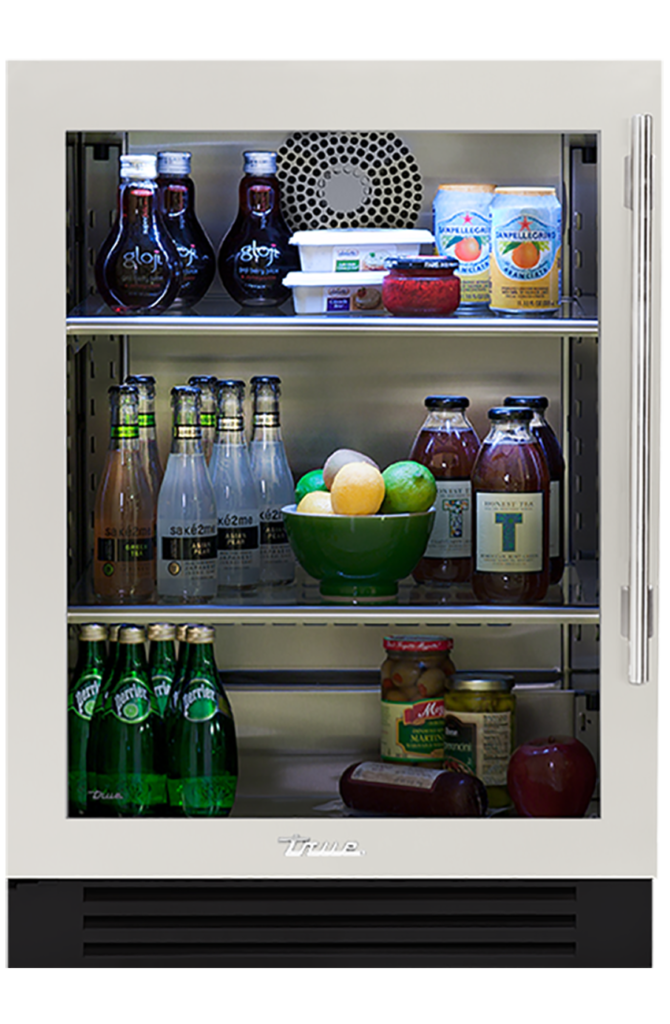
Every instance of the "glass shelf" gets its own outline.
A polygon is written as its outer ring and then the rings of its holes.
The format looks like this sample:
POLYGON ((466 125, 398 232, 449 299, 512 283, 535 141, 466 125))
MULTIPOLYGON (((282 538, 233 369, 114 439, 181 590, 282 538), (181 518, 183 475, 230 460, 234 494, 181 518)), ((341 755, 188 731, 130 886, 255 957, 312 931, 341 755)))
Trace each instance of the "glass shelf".
POLYGON ((479 334, 526 334, 590 336, 598 334, 597 304, 595 298, 564 299, 560 312, 552 316, 521 317, 492 315, 488 310, 482 315, 467 315, 459 312, 448 318, 395 317, 387 314, 363 316, 337 315, 294 315, 291 302, 262 314, 257 311, 243 310, 225 294, 206 296, 198 305, 187 312, 169 310, 161 315, 117 316, 96 296, 91 296, 66 317, 66 332, 68 336, 96 334, 219 333, 259 332, 263 333, 340 332, 354 329, 369 333, 410 331, 479 334))

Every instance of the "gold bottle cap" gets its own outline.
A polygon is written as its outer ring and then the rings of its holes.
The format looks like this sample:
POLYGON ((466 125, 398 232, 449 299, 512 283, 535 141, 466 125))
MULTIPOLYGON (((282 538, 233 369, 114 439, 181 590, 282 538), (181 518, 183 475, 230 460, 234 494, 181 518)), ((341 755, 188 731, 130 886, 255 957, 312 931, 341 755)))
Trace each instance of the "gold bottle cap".
POLYGON ((145 642, 146 637, 144 628, 136 625, 121 625, 119 632, 119 643, 124 644, 139 644, 145 642))
POLYGON ((106 641, 108 633, 107 628, 104 624, 96 624, 88 623, 80 625, 79 635, 79 639, 83 641, 106 641))
POLYGON ((175 625, 167 623, 156 623, 148 625, 147 632, 147 637, 149 641, 174 641, 176 636, 176 629, 175 625))
POLYGON ((183 642, 187 640, 186 639, 187 631, 190 625, 183 623, 176 626, 176 637, 179 642, 183 642))
POLYGON ((188 643, 200 644, 213 643, 215 638, 215 632, 214 627, 207 625, 199 625, 188 626, 186 639, 188 643))
POLYGON ((114 643, 118 642, 119 635, 120 629, 120 624, 113 624, 108 627, 108 637, 109 641, 114 643))

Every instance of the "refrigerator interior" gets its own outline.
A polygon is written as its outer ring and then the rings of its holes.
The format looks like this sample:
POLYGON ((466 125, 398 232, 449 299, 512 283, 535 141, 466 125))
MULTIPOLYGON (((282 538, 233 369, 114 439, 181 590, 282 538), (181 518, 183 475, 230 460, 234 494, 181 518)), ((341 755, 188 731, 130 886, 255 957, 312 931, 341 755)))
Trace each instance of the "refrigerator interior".
MULTIPOLYGON (((338 779, 347 764, 379 757, 379 671, 385 634, 440 633, 454 639, 453 659, 458 669, 513 672, 518 706, 516 743, 547 734, 577 735, 599 759, 598 539, 598 136, 568 133, 396 132, 421 168, 422 199, 414 227, 432 228, 431 201, 441 181, 490 181, 500 185, 546 185, 555 187, 563 208, 563 299, 560 315, 533 326, 504 317, 482 324, 456 317, 443 331, 426 324, 389 329, 388 317, 360 329, 339 317, 311 326, 296 322, 289 301, 269 328, 240 314, 216 277, 208 295, 193 312, 193 327, 171 328, 169 312, 159 328, 120 323, 110 329, 109 315, 95 291, 93 271, 97 250, 109 231, 115 206, 119 154, 185 149, 192 153, 197 216, 217 250, 235 216, 244 149, 282 149, 292 128, 285 131, 237 133, 147 132, 71 134, 67 138, 68 196, 68 581, 70 670, 76 656, 76 625, 85 621, 185 621, 180 609, 161 606, 98 608, 91 588, 90 565, 93 543, 93 506, 108 439, 107 387, 131 374, 153 374, 157 381, 157 426, 163 465, 169 451, 171 387, 198 373, 249 380, 254 374, 276 374, 282 379, 282 433, 294 479, 318 466, 338 447, 368 452, 381 467, 405 457, 424 416, 423 401, 428 394, 464 394, 470 398, 469 415, 481 439, 487 432, 487 410, 510 394, 545 394, 550 402, 547 416, 561 442, 566 462, 565 533, 566 571, 539 606, 477 606, 467 585, 440 591, 403 581, 397 603, 375 608, 323 605, 314 581, 298 568, 296 585, 241 600, 188 609, 188 620, 216 623, 216 657, 233 708, 240 751, 239 785, 234 817, 329 817, 347 813, 338 796, 338 779), (199 316, 226 317, 222 331, 198 329, 199 316)), ((342 144, 356 146, 356 133, 342 131, 342 144)), ((588 814, 598 816, 600 782, 588 814)))

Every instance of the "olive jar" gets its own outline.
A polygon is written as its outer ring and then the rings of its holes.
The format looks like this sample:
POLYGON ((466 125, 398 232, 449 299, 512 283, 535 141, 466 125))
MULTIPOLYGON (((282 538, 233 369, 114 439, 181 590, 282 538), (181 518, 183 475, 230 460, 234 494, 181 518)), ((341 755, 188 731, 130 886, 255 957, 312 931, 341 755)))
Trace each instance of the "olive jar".
POLYGON ((441 765, 444 759, 444 698, 448 678, 454 674, 455 667, 449 656, 454 644, 452 639, 440 636, 419 635, 415 636, 389 636, 384 639, 384 647, 387 655, 381 669, 381 760, 408 764, 441 765))
POLYGON ((516 696, 511 692, 514 684, 513 678, 508 675, 488 673, 456 673, 449 679, 444 700, 445 708, 444 733, 445 767, 473 772, 486 785, 490 807, 498 808, 510 805, 511 801, 507 788, 507 768, 515 743, 516 696))

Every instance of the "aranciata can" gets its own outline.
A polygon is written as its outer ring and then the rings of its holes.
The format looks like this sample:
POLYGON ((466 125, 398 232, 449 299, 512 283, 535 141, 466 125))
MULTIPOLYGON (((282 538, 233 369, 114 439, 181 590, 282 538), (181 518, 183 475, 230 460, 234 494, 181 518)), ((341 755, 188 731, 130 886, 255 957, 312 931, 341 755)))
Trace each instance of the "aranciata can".
POLYGON ((537 314, 552 313, 559 309, 561 290, 561 207, 553 187, 498 187, 495 191, 492 207, 491 293, 491 306, 492 311, 507 314, 537 314))
POLYGON ((435 241, 440 255, 450 256, 458 260, 459 266, 456 273, 461 282, 460 308, 466 310, 470 307, 474 310, 488 305, 490 297, 490 271, 491 207, 495 186, 491 184, 441 184, 433 202, 433 224, 435 241))

